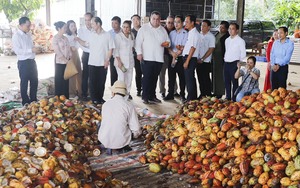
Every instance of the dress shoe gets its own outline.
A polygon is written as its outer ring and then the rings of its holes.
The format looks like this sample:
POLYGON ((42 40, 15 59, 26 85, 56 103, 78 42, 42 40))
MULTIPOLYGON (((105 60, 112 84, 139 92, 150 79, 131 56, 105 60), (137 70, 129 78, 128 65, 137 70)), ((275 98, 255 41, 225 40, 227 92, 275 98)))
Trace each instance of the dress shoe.
POLYGON ((161 100, 160 100, 155 97, 156 98, 154 98, 150 100, 149 98, 149 102, 160 103, 161 103, 161 100))
POLYGON ((174 92, 174 97, 180 97, 180 95, 176 92, 175 94, 174 92))
POLYGON ((129 95, 128 98, 130 100, 132 100, 133 99, 131 95, 129 95))
POLYGON ((168 95, 162 99, 166 101, 169 100, 174 100, 174 97, 170 95, 168 95))
POLYGON ((106 101, 103 99, 101 99, 100 102, 100 104, 104 104, 106 101))
POLYGON ((145 99, 143 99, 143 103, 145 104, 149 104, 149 101, 145 99))
POLYGON ((141 91, 138 91, 137 94, 137 96, 141 96, 141 91))
POLYGON ((161 96, 163 99, 165 97, 165 93, 162 93, 161 96))

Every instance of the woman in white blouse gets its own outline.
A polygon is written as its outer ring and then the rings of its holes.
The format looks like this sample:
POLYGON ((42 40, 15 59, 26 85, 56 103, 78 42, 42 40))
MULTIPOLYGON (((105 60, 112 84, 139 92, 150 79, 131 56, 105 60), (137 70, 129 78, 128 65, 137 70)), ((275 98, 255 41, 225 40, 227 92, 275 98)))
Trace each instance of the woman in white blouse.
POLYGON ((72 96, 76 96, 81 97, 82 92, 81 91, 82 73, 81 67, 81 63, 78 52, 79 45, 77 41, 74 40, 77 35, 77 29, 76 24, 73 20, 69 20, 67 23, 67 27, 66 36, 68 39, 72 53, 72 59, 77 69, 78 72, 79 73, 69 79, 69 94, 72 96))
POLYGON ((122 32, 118 33, 115 38, 115 47, 114 52, 115 62, 114 64, 117 70, 118 78, 118 80, 125 82, 127 87, 127 91, 129 96, 129 99, 133 99, 132 98, 130 94, 131 86, 133 76, 134 60, 133 53, 133 49, 135 41, 133 34, 131 32, 131 21, 127 20, 123 22, 122 28, 122 32))
POLYGON ((70 45, 68 39, 64 35, 66 32, 66 23, 61 21, 59 21, 54 24, 58 32, 53 38, 52 44, 55 54, 55 95, 58 96, 63 95, 67 98, 69 98, 69 80, 64 80, 64 73, 66 66, 66 65, 72 56, 72 51, 71 53, 70 45))

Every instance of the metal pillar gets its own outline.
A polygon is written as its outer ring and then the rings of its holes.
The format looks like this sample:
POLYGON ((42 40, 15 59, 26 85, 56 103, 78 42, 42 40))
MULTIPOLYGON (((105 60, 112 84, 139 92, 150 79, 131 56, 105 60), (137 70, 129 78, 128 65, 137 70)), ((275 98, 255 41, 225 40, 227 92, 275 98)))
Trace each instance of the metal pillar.
POLYGON ((85 0, 85 4, 86 12, 89 12, 93 14, 95 13, 95 0, 85 0))
POLYGON ((239 30, 239 35, 242 37, 243 26, 244 16, 245 0, 238 0, 237 9, 237 25, 238 23, 240 27, 239 30))
POLYGON ((50 0, 46 0, 46 24, 49 26, 51 26, 51 13, 50 6, 51 8, 50 4, 50 0))

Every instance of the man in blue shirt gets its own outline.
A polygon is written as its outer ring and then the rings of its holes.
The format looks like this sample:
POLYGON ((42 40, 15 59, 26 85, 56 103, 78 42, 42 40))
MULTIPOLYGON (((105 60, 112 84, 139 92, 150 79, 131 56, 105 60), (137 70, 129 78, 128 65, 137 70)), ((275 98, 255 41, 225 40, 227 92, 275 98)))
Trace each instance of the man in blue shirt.
POLYGON ((291 40, 287 38, 288 32, 288 28, 286 27, 279 27, 278 31, 279 39, 274 42, 271 52, 271 64, 272 68, 271 75, 271 84, 272 90, 277 89, 280 87, 282 87, 286 89, 286 82, 288 74, 288 65, 290 61, 294 48, 294 44, 291 40))
POLYGON ((188 35, 187 31, 183 28, 183 24, 184 20, 183 16, 175 16, 175 30, 171 31, 169 35, 171 42, 171 46, 169 49, 169 53, 171 56, 170 60, 169 58, 168 73, 169 80, 168 82, 169 92, 167 96, 162 99, 167 100, 173 100, 174 98, 174 91, 175 93, 174 87, 176 83, 176 73, 178 74, 180 86, 180 90, 181 102, 185 102, 186 98, 185 97, 185 81, 183 63, 183 59, 182 52, 188 37, 188 35))

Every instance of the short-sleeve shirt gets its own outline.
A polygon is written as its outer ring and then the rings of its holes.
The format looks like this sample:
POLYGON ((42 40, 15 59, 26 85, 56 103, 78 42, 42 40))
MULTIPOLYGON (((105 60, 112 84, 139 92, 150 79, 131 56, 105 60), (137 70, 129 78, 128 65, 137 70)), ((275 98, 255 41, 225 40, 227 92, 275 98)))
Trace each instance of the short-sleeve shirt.
MULTIPOLYGON (((242 91, 246 92, 247 91, 251 91, 252 89, 259 88, 259 85, 258 80, 254 79, 251 74, 248 76, 249 73, 248 73, 246 68, 244 67, 243 66, 240 70, 240 74, 242 77, 243 82, 246 77, 247 77, 247 78, 244 83, 243 86, 242 91)), ((254 67, 252 70, 254 74, 258 75, 259 77, 260 75, 260 70, 258 68, 254 67)))
POLYGON ((103 30, 102 29, 101 33, 92 32, 89 37, 87 43, 88 41, 90 52, 89 58, 88 65, 99 66, 104 66, 104 63, 107 57, 108 51, 111 49, 115 48, 114 41, 110 33, 103 30))
POLYGON ((193 29, 188 32, 188 38, 183 50, 183 56, 188 55, 190 51, 190 50, 193 46, 195 49, 195 51, 192 57, 196 57, 197 59, 199 52, 199 46, 200 34, 197 30, 195 26, 193 29))
MULTIPOLYGON (((210 32, 209 32, 204 35, 203 33, 200 33, 200 42, 199 47, 200 47, 199 51, 199 55, 198 59, 201 59, 209 49, 210 48, 215 48, 215 36, 210 32)), ((204 58, 204 62, 211 62, 212 56, 212 54, 205 59, 204 58)))
POLYGON ((178 45, 185 46, 185 45, 187 41, 188 36, 188 32, 184 29, 183 28, 179 31, 175 30, 171 31, 169 35, 171 42, 171 48, 173 52, 177 52, 178 51, 176 47, 178 45))

